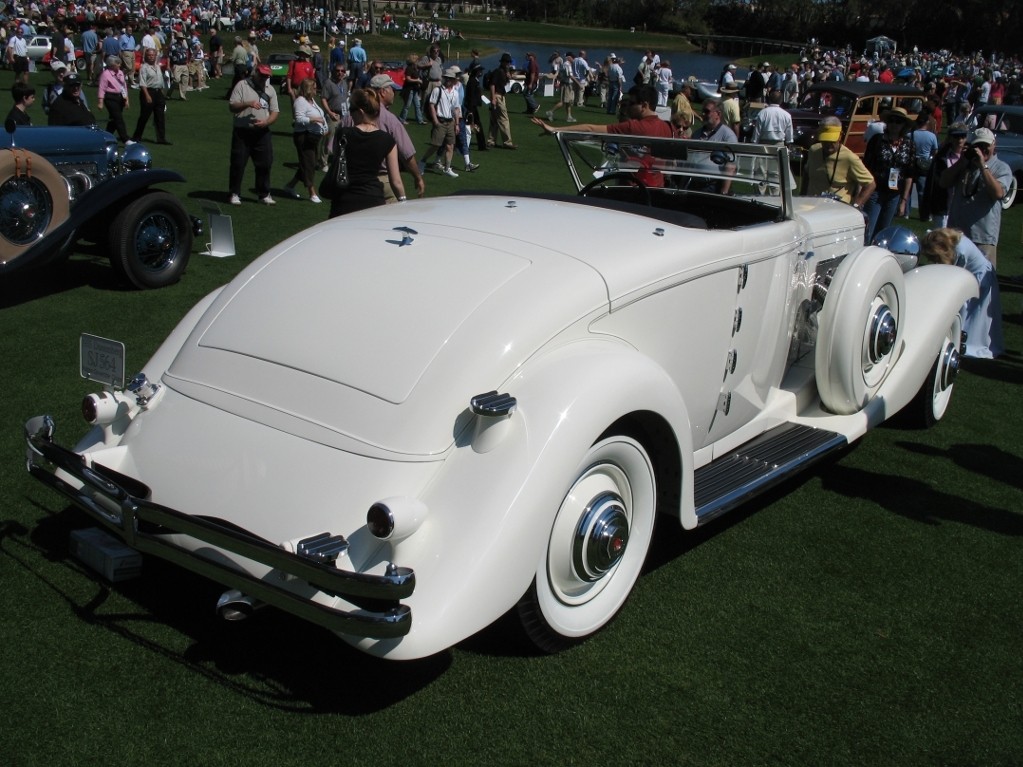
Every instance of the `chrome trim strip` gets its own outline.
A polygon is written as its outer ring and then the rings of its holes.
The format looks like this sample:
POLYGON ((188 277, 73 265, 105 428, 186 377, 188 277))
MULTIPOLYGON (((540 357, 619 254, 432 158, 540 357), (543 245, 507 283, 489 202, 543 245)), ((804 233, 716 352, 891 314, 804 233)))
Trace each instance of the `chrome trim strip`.
POLYGON ((86 465, 82 456, 50 441, 46 435, 27 432, 29 473, 48 487, 60 492, 136 550, 162 558, 309 621, 340 633, 373 638, 394 638, 406 635, 411 627, 411 609, 397 601, 413 594, 416 577, 411 569, 391 566, 383 576, 345 571, 287 551, 270 542, 203 518, 188 515, 134 496, 86 465), (341 597, 358 608, 353 611, 338 610, 312 601, 268 580, 261 579, 183 548, 166 539, 169 534, 179 534, 277 570, 283 584, 290 575, 329 595, 341 597), (57 467, 83 484, 78 490, 54 474, 57 467))

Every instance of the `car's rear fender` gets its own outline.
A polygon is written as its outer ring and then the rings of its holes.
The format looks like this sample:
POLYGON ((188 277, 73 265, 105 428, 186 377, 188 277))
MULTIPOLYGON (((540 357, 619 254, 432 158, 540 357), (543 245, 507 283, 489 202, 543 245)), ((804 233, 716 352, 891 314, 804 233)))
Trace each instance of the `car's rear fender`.
MULTIPOLYGON (((158 383, 201 317, 223 290, 223 286, 211 292, 192 307, 142 368, 133 372, 145 374, 149 381, 158 383)), ((111 447, 118 443, 131 421, 139 412, 139 406, 134 406, 125 410, 119 419, 112 423, 93 427, 75 446, 75 451, 81 453, 97 449, 100 446, 111 447)), ((124 400, 130 402, 132 398, 125 395, 124 400)))
POLYGON ((513 606, 528 588, 545 553, 554 517, 573 480, 582 456, 603 433, 626 416, 639 413, 666 424, 657 445, 647 445, 652 459, 681 464, 681 481, 673 470, 673 480, 681 483, 682 508, 693 513, 692 445, 687 408, 666 372, 635 350, 617 342, 588 340, 569 344, 531 361, 500 388, 517 398, 517 409, 508 418, 507 430, 497 444, 479 453, 471 425, 420 498, 432 511, 420 529, 404 540, 382 547, 379 556, 415 569, 418 587, 410 602, 414 616, 411 634, 400 640, 362 640, 357 643, 371 653, 402 660, 434 653, 486 627, 513 606), (678 456, 663 455, 671 446, 678 456), (668 430, 672 439, 662 439, 668 430))
POLYGON ((900 358, 874 397, 884 405, 873 413, 872 426, 889 418, 908 404, 920 389, 941 349, 943 340, 953 318, 968 299, 978 297, 979 287, 976 279, 969 271, 957 266, 933 264, 919 267, 905 274, 906 306, 902 330, 904 345, 900 358))

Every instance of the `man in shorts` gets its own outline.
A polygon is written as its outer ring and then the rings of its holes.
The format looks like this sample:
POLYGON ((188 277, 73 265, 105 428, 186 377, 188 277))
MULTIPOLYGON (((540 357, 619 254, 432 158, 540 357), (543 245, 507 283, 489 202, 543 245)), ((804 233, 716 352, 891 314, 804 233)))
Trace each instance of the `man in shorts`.
POLYGON ((566 123, 572 123, 576 122, 572 115, 572 108, 575 103, 576 95, 576 89, 579 83, 575 75, 574 61, 576 57, 568 51, 558 71, 558 79, 560 91, 559 103, 546 112, 547 120, 553 122, 555 113, 559 109, 564 108, 566 113, 566 123))
POLYGON ((455 138, 455 131, 461 118, 460 90, 456 88, 458 73, 451 67, 443 71, 442 83, 441 87, 434 89, 427 104, 427 111, 433 125, 430 143, 420 164, 420 172, 425 171, 425 160, 444 146, 445 158, 443 166, 439 161, 434 164, 434 170, 439 173, 456 179, 458 175, 451 167, 455 138))
POLYGON ((15 27, 15 33, 8 42, 6 52, 7 61, 14 73, 16 83, 28 84, 29 63, 27 47, 27 43, 24 38, 24 29, 19 25, 15 27))

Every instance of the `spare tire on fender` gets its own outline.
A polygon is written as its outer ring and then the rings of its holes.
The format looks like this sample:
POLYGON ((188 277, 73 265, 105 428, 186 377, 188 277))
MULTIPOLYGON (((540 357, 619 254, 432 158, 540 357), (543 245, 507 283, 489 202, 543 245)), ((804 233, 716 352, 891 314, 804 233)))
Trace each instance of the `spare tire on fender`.
POLYGON ((821 403, 830 411, 843 416, 857 412, 868 403, 883 383, 901 352, 906 295, 903 272, 890 252, 880 247, 868 246, 847 256, 840 264, 830 285, 819 318, 819 326, 815 356, 815 372, 821 403))
POLYGON ((37 154, 20 148, 11 148, 0 151, 0 252, 3 263, 13 262, 65 221, 69 214, 69 194, 64 179, 49 161, 37 154))

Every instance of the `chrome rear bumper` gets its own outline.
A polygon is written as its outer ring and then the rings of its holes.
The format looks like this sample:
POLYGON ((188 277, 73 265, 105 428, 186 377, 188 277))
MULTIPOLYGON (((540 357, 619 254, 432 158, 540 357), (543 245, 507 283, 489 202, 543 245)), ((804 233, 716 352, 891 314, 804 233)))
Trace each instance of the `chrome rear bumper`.
POLYGON ((189 515, 146 500, 149 491, 142 483, 101 466, 88 466, 83 456, 52 442, 53 420, 48 416, 38 416, 25 423, 28 473, 65 496, 137 551, 157 556, 335 632, 354 636, 383 639, 405 636, 411 628, 411 609, 398 601, 411 595, 416 584, 413 570, 390 565, 382 576, 341 570, 316 560, 286 551, 275 544, 237 528, 210 519, 189 515), (259 578, 181 546, 167 538, 172 535, 181 535, 239 557, 272 568, 282 584, 293 577, 328 595, 340 597, 357 608, 349 611, 328 607, 274 583, 270 578, 259 578), (57 469, 81 483, 81 488, 76 488, 55 474, 57 469))

